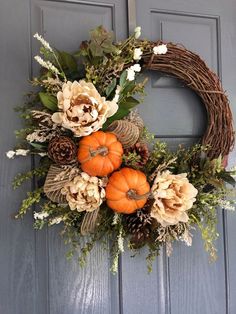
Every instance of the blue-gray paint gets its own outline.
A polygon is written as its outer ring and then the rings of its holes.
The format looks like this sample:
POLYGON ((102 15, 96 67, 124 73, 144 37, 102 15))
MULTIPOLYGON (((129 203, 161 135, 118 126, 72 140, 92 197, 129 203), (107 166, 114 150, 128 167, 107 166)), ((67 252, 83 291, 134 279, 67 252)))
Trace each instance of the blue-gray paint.
MULTIPOLYGON (((9 314, 181 314, 236 314, 236 252, 235 248, 236 230, 236 217, 234 213, 222 214, 219 210, 219 231, 221 236, 217 243, 219 257, 217 263, 210 265, 199 235, 196 231, 192 248, 187 248, 181 243, 175 244, 173 256, 168 259, 164 249, 154 264, 152 275, 146 273, 145 249, 136 258, 131 258, 129 251, 123 255, 119 264, 119 274, 115 276, 109 272, 110 264, 109 253, 102 250, 99 244, 89 258, 87 268, 80 269, 76 261, 68 262, 65 258, 66 249, 62 240, 59 236, 60 226, 37 232, 32 229, 32 215, 28 214, 25 221, 15 221, 10 217, 17 209, 24 194, 30 188, 30 184, 23 186, 20 190, 13 192, 11 186, 11 180, 17 172, 27 170, 32 164, 30 159, 16 159, 10 162, 3 154, 15 144, 13 131, 21 125, 12 108, 22 101, 22 92, 30 89, 26 80, 37 73, 38 69, 33 61, 32 56, 36 54, 38 47, 32 36, 36 31, 42 33, 54 45, 60 49, 76 50, 82 40, 87 39, 89 30, 100 24, 114 31, 117 39, 122 39, 137 25, 142 26, 143 36, 153 40, 161 38, 167 41, 181 42, 188 48, 198 52, 221 77, 232 104, 236 102, 235 84, 236 80, 236 60, 235 56, 236 44, 236 6, 234 0, 218 1, 206 0, 168 0, 103 0, 77 1, 59 0, 55 1, 41 0, 1 0, 0 5, 0 99, 1 103, 0 126, 1 137, 0 182, 1 213, 0 218, 0 313, 9 314)), ((189 145, 198 141, 204 130, 206 123, 206 116, 204 108, 195 94, 183 87, 180 81, 155 73, 149 73, 150 79, 147 87, 148 95, 140 109, 147 124, 157 137, 166 141, 173 150, 180 142, 189 145)), ((235 161, 235 151, 230 158, 231 166, 235 161)), ((234 116, 236 115, 236 106, 233 105, 234 116)))

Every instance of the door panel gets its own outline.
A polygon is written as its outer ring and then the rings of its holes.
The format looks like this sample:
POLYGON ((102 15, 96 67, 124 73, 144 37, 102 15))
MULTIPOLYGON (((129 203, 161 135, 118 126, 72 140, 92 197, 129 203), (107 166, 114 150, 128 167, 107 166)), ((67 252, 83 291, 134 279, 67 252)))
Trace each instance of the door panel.
MULTIPOLYGON (((146 1, 136 0, 137 25, 142 25, 142 36, 155 40, 160 38, 166 41, 178 42, 190 49, 200 54, 210 67, 216 71, 222 77, 224 85, 228 92, 234 110, 235 112, 234 100, 236 95, 232 85, 236 78, 232 65, 236 66, 236 61, 231 49, 236 46, 235 35, 236 22, 234 21, 232 11, 235 13, 236 6, 230 0, 224 5, 209 0, 207 8, 205 1, 178 1, 178 5, 175 1, 146 1)), ((236 310, 233 295, 236 283, 235 278, 232 274, 234 269, 235 254, 232 243, 236 236, 232 226, 236 223, 236 217, 231 214, 227 222, 227 214, 219 211, 219 232, 221 236, 217 242, 218 260, 214 265, 209 264, 208 258, 203 248, 199 233, 196 232, 191 250, 180 243, 175 244, 173 256, 163 260, 163 269, 168 270, 163 278, 165 288, 165 306, 160 313, 172 313, 176 314, 185 313, 232 313, 236 310)), ((161 139, 167 133, 170 146, 175 147, 180 137, 194 141, 196 136, 202 134, 206 124, 205 113, 198 97, 191 92, 185 97, 187 90, 174 80, 156 73, 153 85, 153 73, 148 88, 148 95, 143 106, 142 113, 146 121, 161 139), (149 112, 155 112, 152 117, 149 112)), ((123 277, 124 294, 128 298, 123 302, 128 305, 124 308, 124 313, 132 313, 128 299, 134 299, 126 291, 131 291, 132 281, 129 277, 123 277)), ((148 299, 142 298, 142 307, 149 309, 150 303, 148 299)), ((129 261, 124 260, 122 266, 124 270, 129 265, 129 261)), ((231 157, 231 166, 235 159, 235 151, 231 157)), ((135 298, 138 293, 134 292, 135 298)), ((149 293, 153 293, 152 288, 149 293)))
MULTIPOLYGON (((17 159, 13 162, 8 160, 4 157, 1 161, 1 201, 4 205, 2 209, 0 233, 2 247, 1 256, 0 312, 8 314, 43 314, 52 313, 56 314, 93 313, 119 313, 119 304, 118 277, 109 273, 110 265, 109 249, 106 253, 98 244, 89 259, 87 268, 81 269, 78 264, 76 257, 71 263, 65 259, 66 250, 63 239, 59 237, 60 227, 36 232, 32 229, 32 215, 28 215, 25 221, 15 221, 10 218, 10 214, 15 212, 19 206, 21 199, 30 188, 30 183, 14 193, 14 198, 11 198, 11 181, 16 173, 25 171, 31 167, 31 161, 17 159)), ((14 106, 22 102, 22 93, 30 89, 26 79, 37 74, 38 68, 33 60, 33 56, 38 53, 38 43, 32 39, 33 34, 38 32, 44 35, 54 47, 71 51, 77 50, 81 41, 87 39, 90 29, 99 25, 103 25, 109 30, 113 30, 117 39, 121 39, 127 37, 127 18, 125 1, 27 1, 20 1, 11 0, 1 4, 1 60, 1 89, 2 95, 1 99, 4 107, 0 125, 2 134, 5 133, 4 142, 0 149, 2 154, 14 146, 14 130, 20 127, 20 122, 13 110, 14 106), (11 90, 14 85, 14 94, 11 90)))
MULTIPOLYGON (((80 42, 87 39, 89 30, 102 23, 107 29, 114 30, 117 40, 127 37, 128 23, 135 25, 135 20, 127 21, 127 3, 137 3, 132 13, 136 12, 137 24, 141 26, 143 36, 153 40, 161 39, 181 43, 202 56, 210 67, 220 74, 232 104, 236 102, 235 84, 236 80, 236 24, 235 20, 236 6, 233 0, 224 1, 206 0, 168 0, 93 0, 88 1, 66 0, 2 0, 0 4, 0 83, 2 110, 0 117, 1 144, 2 157, 0 161, 1 184, 0 195, 1 200, 0 239, 1 243, 0 258, 0 313, 9 314, 117 314, 180 314, 184 313, 197 314, 234 314, 236 310, 236 271, 235 230, 236 218, 235 214, 222 214, 219 210, 219 232, 221 236, 217 243, 219 259, 215 264, 209 264, 199 233, 195 232, 193 247, 188 249, 181 243, 175 244, 173 256, 168 259, 164 249, 153 266, 152 274, 148 275, 146 269, 145 250, 132 259, 128 251, 122 256, 119 266, 119 274, 115 276, 110 273, 110 254, 97 245, 89 258, 87 267, 80 269, 76 259, 67 262, 65 255, 67 249, 59 235, 60 226, 36 232, 32 229, 32 215, 28 215, 24 221, 15 221, 9 216, 16 211, 24 194, 30 189, 30 184, 23 186, 20 190, 12 192, 11 181, 15 174, 24 171, 35 163, 30 160, 15 159, 13 163, 4 157, 5 152, 15 145, 13 131, 21 126, 12 108, 22 101, 22 92, 30 90, 27 79, 37 74, 38 68, 32 58, 38 51, 38 44, 31 36, 36 32, 43 34, 52 45, 61 49, 73 51, 78 49, 80 42)), ((148 127, 159 138, 167 142, 172 150, 180 144, 190 145, 199 140, 205 129, 207 122, 205 108, 197 96, 190 90, 185 88, 181 82, 169 76, 148 72, 149 80, 147 87, 147 97, 139 109, 148 127)), ((231 155, 230 164, 235 163, 236 152, 231 155)), ((232 106, 233 111, 236 116, 236 106, 232 106)))
POLYGON ((35 279, 35 261, 34 252, 35 252, 34 233, 31 217, 27 217, 25 221, 16 221, 11 217, 15 212, 26 189, 30 191, 30 184, 26 185, 13 194, 11 182, 16 173, 25 171, 30 168, 30 160, 25 160, 22 164, 22 160, 17 159, 13 162, 6 159, 5 152, 15 146, 15 141, 14 130, 20 127, 19 119, 17 119, 13 107, 20 103, 22 98, 22 91, 26 92, 29 90, 27 80, 29 71, 28 64, 28 31, 27 16, 24 6, 28 2, 23 0, 20 4, 19 1, 1 2, 0 17, 0 85, 1 99, 0 130, 1 134, 0 145, 0 152, 1 156, 0 163, 0 200, 1 204, 0 215, 0 241, 1 245, 0 252, 0 313, 34 313, 35 279), (16 21, 15 11, 17 14, 17 23, 16 21))
MULTIPOLYGON (((41 241, 41 232, 37 236, 39 242, 43 241, 45 243, 37 248, 38 253, 37 257, 41 260, 40 248, 44 251, 47 245, 46 259, 39 262, 47 271, 47 278, 44 278, 41 284, 42 288, 47 290, 47 309, 48 313, 62 314, 64 313, 73 314, 78 312, 82 314, 93 313, 117 313, 119 309, 119 304, 118 277, 113 276, 110 272, 110 261, 109 250, 105 253, 101 245, 97 245, 88 259, 88 266, 83 269, 80 268, 76 257, 71 261, 66 260, 65 256, 68 249, 64 244, 63 240, 59 236, 60 228, 51 228, 46 232, 41 241)), ((47 40, 58 49, 72 51, 77 51, 82 40, 86 40, 91 29, 99 25, 103 25, 106 29, 114 31, 116 37, 121 39, 126 37, 127 25, 124 2, 120 1, 104 2, 100 3, 96 1, 43 1, 33 0, 31 7, 31 35, 40 30, 47 40), (118 19, 122 26, 117 27, 116 22, 118 19)), ((37 53, 39 47, 37 42, 33 41, 32 46, 33 56, 37 53)), ((33 75, 37 73, 38 68, 33 67, 33 75)))

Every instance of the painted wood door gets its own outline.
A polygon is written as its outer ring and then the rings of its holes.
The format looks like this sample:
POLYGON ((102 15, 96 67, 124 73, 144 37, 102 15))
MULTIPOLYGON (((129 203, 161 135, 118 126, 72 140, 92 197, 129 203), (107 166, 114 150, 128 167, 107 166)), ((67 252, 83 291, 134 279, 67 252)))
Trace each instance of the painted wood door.
MULTIPOLYGON (((22 102, 22 92, 30 89, 26 80, 38 72, 32 58, 38 48, 32 40, 32 35, 36 32, 42 33, 54 45, 61 49, 74 50, 78 48, 80 41, 86 39, 90 29, 100 24, 114 31, 117 39, 123 39, 135 24, 142 26, 143 36, 153 40, 161 38, 167 41, 180 42, 190 49, 200 54, 221 77, 232 104, 236 102, 235 84, 236 80, 236 4, 234 0, 217 1, 213 0, 135 0, 70 0, 0 0, 0 99, 1 103, 0 128, 1 139, 0 180, 1 184, 0 193, 1 206, 0 225, 0 313, 9 314, 183 314, 236 314, 236 252, 235 248, 236 232, 236 215, 219 211, 219 230, 221 236, 217 243, 219 257, 217 263, 210 265, 199 235, 196 231, 192 248, 187 248, 181 243, 175 244, 172 258, 167 258, 164 250, 154 264, 152 275, 146 273, 145 251, 133 259, 128 252, 122 256, 119 266, 119 274, 115 276, 109 272, 110 264, 109 251, 104 252, 98 244, 90 257, 86 268, 80 269, 76 261, 68 262, 65 258, 66 251, 63 241, 59 236, 60 227, 36 232, 32 228, 32 215, 28 215, 24 221, 14 221, 10 216, 16 211, 23 196, 30 187, 30 183, 14 193, 11 187, 11 180, 17 172, 23 171, 34 165, 32 160, 15 159, 12 163, 3 156, 15 143, 13 132, 21 125, 12 108, 22 102)), ((174 148, 181 142, 189 145, 200 138, 206 125, 205 111, 197 96, 183 86, 176 80, 157 73, 146 73, 150 77, 147 89, 148 94, 140 110, 145 121, 156 136, 166 141, 174 148)), ((230 164, 235 163, 235 151, 231 157, 230 164)), ((236 105, 233 110, 236 115, 236 105)))

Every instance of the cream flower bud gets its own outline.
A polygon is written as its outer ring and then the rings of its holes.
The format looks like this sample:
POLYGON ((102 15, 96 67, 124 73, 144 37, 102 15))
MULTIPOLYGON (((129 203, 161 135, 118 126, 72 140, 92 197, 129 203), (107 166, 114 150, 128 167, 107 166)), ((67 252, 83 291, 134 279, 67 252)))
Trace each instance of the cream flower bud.
POLYGON ((11 150, 7 152, 6 153, 7 158, 12 159, 13 159, 15 155, 15 151, 11 150))
POLYGON ((17 149, 15 152, 16 156, 27 156, 27 154, 31 151, 29 150, 21 149, 17 149))
POLYGON ((129 81, 133 81, 135 78, 135 72, 133 68, 131 67, 127 69, 127 80, 129 81))
POLYGON ((53 225, 61 223, 63 221, 63 217, 59 217, 61 216, 53 218, 50 222, 50 225, 53 225))
POLYGON ((140 72, 141 71, 141 67, 140 64, 134 64, 132 67, 135 72, 140 72))
POLYGON ((141 49, 142 48, 135 48, 134 51, 133 58, 134 60, 139 61, 140 60, 143 53, 141 49))
POLYGON ((141 71, 141 67, 140 64, 134 64, 134 65, 130 67, 126 70, 127 72, 127 80, 132 81, 135 79, 135 72, 139 72, 141 71))
POLYGON ((50 215, 46 212, 34 212, 34 219, 37 220, 38 219, 39 220, 43 220, 43 219, 48 217, 50 215))
POLYGON ((141 35, 141 27, 139 26, 137 26, 134 31, 134 35, 135 39, 138 39, 141 35))
POLYGON ((167 45, 165 44, 160 44, 162 45, 155 46, 153 49, 153 53, 156 55, 166 54, 168 50, 167 47, 167 45))

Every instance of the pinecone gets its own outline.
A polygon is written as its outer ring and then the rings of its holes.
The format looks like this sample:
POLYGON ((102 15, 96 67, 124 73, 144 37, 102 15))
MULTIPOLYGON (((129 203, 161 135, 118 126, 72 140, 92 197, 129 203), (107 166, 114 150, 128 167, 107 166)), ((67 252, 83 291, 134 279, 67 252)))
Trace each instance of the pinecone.
POLYGON ((65 136, 61 136, 59 137, 54 137, 54 138, 50 140, 48 147, 48 154, 49 156, 56 164, 63 165, 69 164, 75 160, 77 149, 75 143, 69 138, 65 136))
POLYGON ((129 215, 126 216, 127 231, 132 235, 131 239, 131 243, 136 247, 138 247, 142 246, 145 242, 145 241, 149 239, 151 231, 152 219, 150 215, 150 211, 151 203, 149 200, 144 207, 136 212, 135 214, 129 215))
POLYGON ((141 157, 139 163, 138 161, 138 166, 141 167, 142 167, 147 163, 150 153, 149 155, 149 150, 147 144, 143 142, 138 142, 130 148, 126 150, 125 149, 125 154, 131 153, 135 153, 139 156, 141 157))

